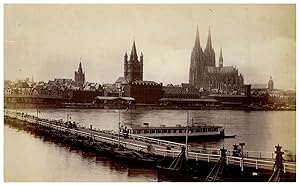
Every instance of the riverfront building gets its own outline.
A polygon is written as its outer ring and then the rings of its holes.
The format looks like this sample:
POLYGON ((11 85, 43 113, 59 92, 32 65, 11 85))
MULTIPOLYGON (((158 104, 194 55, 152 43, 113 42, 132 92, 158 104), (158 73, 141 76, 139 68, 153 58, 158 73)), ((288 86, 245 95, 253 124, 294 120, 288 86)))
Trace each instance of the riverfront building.
POLYGON ((183 98, 198 99, 201 97, 200 93, 195 87, 190 85, 191 84, 183 83, 180 85, 174 85, 176 86, 169 84, 171 85, 164 86, 162 87, 163 93, 163 98, 183 98))
POLYGON ((192 51, 191 58, 189 74, 189 83, 199 89, 211 90, 216 89, 220 91, 224 91, 228 93, 235 91, 242 91, 244 83, 243 75, 239 73, 237 68, 232 66, 224 66, 223 62, 222 47, 220 51, 219 64, 217 68, 216 66, 215 51, 212 45, 211 33, 209 28, 209 30, 206 48, 202 49, 200 42, 199 31, 197 27, 196 38, 195 43, 192 51))

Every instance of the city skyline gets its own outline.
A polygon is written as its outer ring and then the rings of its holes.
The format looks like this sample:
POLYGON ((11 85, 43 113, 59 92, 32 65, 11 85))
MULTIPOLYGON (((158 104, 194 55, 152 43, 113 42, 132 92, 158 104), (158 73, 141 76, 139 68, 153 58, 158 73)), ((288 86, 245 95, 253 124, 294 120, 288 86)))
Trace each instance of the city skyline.
POLYGON ((138 55, 143 51, 144 59, 144 79, 152 80, 166 84, 170 83, 177 84, 188 81, 189 66, 197 25, 199 29, 201 47, 205 46, 209 27, 212 35, 212 42, 218 60, 221 46, 225 65, 237 66, 240 72, 244 75, 245 83, 255 84, 260 82, 266 84, 272 75, 276 88, 295 89, 295 5, 4 5, 4 79, 22 79, 33 76, 35 80, 47 80, 55 78, 74 78, 74 72, 77 68, 81 58, 87 82, 112 83, 119 77, 123 76, 123 57, 125 52, 130 53, 132 43, 135 39, 138 55))

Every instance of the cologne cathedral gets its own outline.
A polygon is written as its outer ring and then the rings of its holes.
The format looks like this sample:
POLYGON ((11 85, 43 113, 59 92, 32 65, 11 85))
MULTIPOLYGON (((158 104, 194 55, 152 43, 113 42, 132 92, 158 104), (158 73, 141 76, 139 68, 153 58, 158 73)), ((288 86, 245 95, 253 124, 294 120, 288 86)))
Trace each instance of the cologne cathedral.
POLYGON ((239 74, 238 69, 232 66, 223 66, 222 47, 220 51, 219 64, 217 68, 216 65, 215 52, 212 46, 212 42, 210 28, 209 30, 206 48, 202 49, 200 42, 199 33, 198 27, 197 26, 196 38, 194 46, 192 51, 189 75, 189 83, 198 89, 212 90, 214 89, 222 92, 226 91, 227 92, 239 91, 243 89, 244 85, 244 80, 242 74, 239 74))

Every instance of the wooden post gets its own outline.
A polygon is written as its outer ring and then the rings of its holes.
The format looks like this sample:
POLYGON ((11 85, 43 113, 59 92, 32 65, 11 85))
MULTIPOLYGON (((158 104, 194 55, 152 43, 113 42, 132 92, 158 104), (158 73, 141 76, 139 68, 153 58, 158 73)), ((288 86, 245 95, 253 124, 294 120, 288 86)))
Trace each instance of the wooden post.
POLYGON ((256 169, 258 169, 258 161, 256 159, 256 169))
POLYGON ((244 163, 243 162, 243 158, 240 160, 241 164, 241 170, 243 173, 243 169, 244 163))

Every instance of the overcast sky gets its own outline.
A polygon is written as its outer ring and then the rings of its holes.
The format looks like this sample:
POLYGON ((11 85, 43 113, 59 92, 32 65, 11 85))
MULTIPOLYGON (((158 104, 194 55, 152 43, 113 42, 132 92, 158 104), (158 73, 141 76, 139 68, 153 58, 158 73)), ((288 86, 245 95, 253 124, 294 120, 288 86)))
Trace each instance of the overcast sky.
POLYGON ((295 78, 296 74, 295 61, 295 49, 296 45, 295 36, 295 5, 289 5, 4 5, 4 69, 5 79, 15 80, 33 76, 35 80, 47 80, 57 78, 74 78, 74 71, 78 69, 79 62, 81 57, 87 81, 101 83, 113 83, 118 77, 123 76, 123 57, 125 52, 130 53, 134 37, 135 38, 138 55, 142 51, 144 55, 144 80, 153 80, 157 82, 179 84, 183 82, 188 82, 188 75, 192 48, 194 43, 197 24, 199 26, 200 38, 202 47, 206 46, 209 25, 211 29, 213 46, 216 53, 216 60, 218 61, 221 45, 223 49, 224 66, 238 66, 239 72, 244 75, 245 83, 267 83, 271 75, 273 77, 276 88, 295 89, 295 78))

